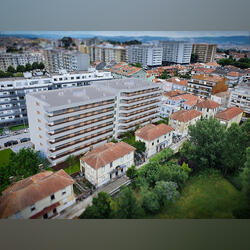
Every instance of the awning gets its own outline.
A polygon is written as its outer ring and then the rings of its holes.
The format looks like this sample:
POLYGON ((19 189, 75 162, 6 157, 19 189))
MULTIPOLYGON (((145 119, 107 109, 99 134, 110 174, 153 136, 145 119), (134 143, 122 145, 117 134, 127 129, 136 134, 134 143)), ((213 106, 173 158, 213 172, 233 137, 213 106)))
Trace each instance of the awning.
POLYGON ((43 210, 36 214, 30 217, 30 219, 36 219, 47 213, 55 208, 61 204, 58 202, 56 203, 55 203, 52 205, 43 209, 43 210))

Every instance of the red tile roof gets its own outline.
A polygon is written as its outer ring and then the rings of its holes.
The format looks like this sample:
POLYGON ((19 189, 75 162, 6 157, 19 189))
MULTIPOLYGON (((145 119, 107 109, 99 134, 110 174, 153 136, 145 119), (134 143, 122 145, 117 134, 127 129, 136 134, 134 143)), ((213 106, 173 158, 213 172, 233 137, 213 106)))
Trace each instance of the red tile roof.
POLYGON ((58 170, 60 171, 54 172, 48 171, 42 172, 27 178, 19 181, 13 184, 2 192, 3 195, 0 198, 0 218, 6 218, 21 211, 27 207, 32 205, 41 200, 68 186, 73 184, 74 180, 63 170, 58 170))
POLYGON ((97 147, 93 149, 84 156, 81 159, 81 161, 85 162, 91 167, 96 170, 114 161, 115 160, 120 158, 127 154, 128 154, 136 150, 135 148, 130 145, 126 143, 121 141, 122 142, 114 143, 110 142, 103 145, 97 147))
POLYGON ((151 141, 156 139, 163 135, 167 134, 174 130, 173 128, 165 124, 153 125, 154 124, 149 124, 139 129, 135 132, 135 135, 147 141, 151 141))
POLYGON ((171 119, 177 120, 183 122, 187 122, 199 116, 201 116, 201 112, 200 112, 196 110, 182 110, 178 111, 174 113, 170 116, 170 120, 171 119))
POLYGON ((217 116, 215 116, 217 119, 229 121, 233 119, 235 117, 244 112, 243 110, 237 107, 229 107, 231 108, 227 108, 227 109, 220 112, 215 115, 217 116))
POLYGON ((220 104, 211 100, 204 100, 204 101, 197 103, 197 105, 195 106, 202 108, 215 109, 219 107, 220 105, 220 104))
POLYGON ((130 76, 144 69, 141 68, 132 66, 125 64, 117 64, 115 65, 111 68, 110 69, 111 72, 127 76, 130 76))
POLYGON ((168 81, 178 85, 185 86, 186 86, 188 81, 186 80, 174 77, 167 80, 168 81))

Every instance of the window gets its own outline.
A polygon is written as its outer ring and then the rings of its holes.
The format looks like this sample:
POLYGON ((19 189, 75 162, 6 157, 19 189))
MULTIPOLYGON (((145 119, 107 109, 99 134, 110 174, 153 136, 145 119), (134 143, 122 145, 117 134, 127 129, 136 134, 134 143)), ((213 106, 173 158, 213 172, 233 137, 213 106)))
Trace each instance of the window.
POLYGON ((41 106, 40 105, 37 101, 36 104, 37 106, 41 106))
POLYGON ((36 209, 35 205, 31 205, 30 208, 31 212, 35 210, 36 209))
POLYGON ((40 111, 37 111, 38 116, 40 113, 40 111))
POLYGON ((110 163, 110 168, 114 167, 113 166, 113 162, 110 163))
POLYGON ((55 199, 55 195, 53 194, 50 196, 51 200, 54 200, 55 199))
POLYGON ((43 136, 39 135, 40 138, 43 138, 41 137, 43 136))
POLYGON ((41 123, 41 120, 39 119, 36 120, 40 123, 41 123))
POLYGON ((66 194, 66 190, 63 190, 62 193, 62 195, 65 195, 66 194))
POLYGON ((154 142, 152 142, 152 145, 154 145, 154 142))
POLYGON ((159 143, 159 139, 158 138, 157 143, 159 143))
POLYGON ((44 220, 45 219, 48 219, 48 214, 47 213, 43 215, 44 220))

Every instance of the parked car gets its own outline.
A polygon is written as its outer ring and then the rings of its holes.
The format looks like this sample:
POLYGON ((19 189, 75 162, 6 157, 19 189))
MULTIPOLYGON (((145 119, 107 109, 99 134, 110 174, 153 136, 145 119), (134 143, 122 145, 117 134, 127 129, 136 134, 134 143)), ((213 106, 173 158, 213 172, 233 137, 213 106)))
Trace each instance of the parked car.
POLYGON ((18 144, 18 141, 16 140, 10 140, 12 141, 8 141, 4 143, 5 148, 6 147, 18 144))
POLYGON ((21 143, 30 141, 30 138, 24 138, 20 139, 20 141, 21 143))

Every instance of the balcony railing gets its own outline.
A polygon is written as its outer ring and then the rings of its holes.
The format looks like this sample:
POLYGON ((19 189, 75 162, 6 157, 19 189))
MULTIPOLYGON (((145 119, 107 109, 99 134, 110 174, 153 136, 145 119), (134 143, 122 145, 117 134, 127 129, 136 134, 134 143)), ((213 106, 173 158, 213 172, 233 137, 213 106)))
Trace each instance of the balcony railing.
POLYGON ((129 113, 121 113, 120 117, 129 117, 134 115, 140 113, 150 110, 157 108, 159 108, 159 107, 158 105, 154 105, 152 106, 151 106, 147 108, 142 109, 129 113))

